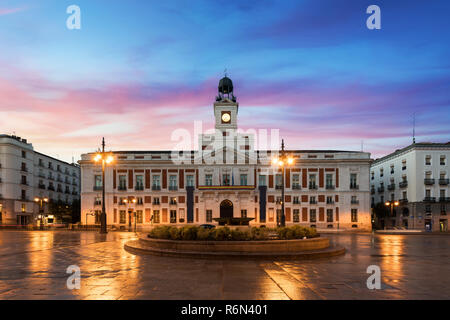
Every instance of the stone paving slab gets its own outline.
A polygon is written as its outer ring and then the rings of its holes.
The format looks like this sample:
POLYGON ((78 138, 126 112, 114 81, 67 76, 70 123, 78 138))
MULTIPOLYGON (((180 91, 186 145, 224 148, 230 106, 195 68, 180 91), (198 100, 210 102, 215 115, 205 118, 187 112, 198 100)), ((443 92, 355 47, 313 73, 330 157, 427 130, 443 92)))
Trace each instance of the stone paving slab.
POLYGON ((327 235, 334 244, 346 248, 347 253, 343 256, 310 260, 266 261, 217 260, 179 258, 142 255, 135 255, 124 250, 123 246, 128 240, 138 239, 136 234, 125 232, 116 232, 103 235, 93 232, 49 231, 0 231, 0 299, 51 299, 56 300, 89 299, 111 300, 122 299, 191 299, 195 300, 214 299, 344 299, 450 299, 450 237, 428 235, 332 234, 327 235), (368 290, 366 284, 367 276, 366 270, 369 265, 377 265, 381 267, 382 290, 368 290), (66 270, 69 265, 78 265, 81 270, 81 289, 69 290, 66 286, 67 277, 66 270))

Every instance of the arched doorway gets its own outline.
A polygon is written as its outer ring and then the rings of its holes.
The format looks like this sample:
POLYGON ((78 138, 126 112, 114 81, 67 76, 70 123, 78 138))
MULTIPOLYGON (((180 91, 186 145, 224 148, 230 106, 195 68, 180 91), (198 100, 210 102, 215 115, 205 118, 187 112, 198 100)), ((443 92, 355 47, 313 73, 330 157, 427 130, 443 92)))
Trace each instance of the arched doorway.
POLYGON ((225 200, 221 202, 220 207, 220 218, 232 218, 233 216, 233 203, 229 200, 225 200))

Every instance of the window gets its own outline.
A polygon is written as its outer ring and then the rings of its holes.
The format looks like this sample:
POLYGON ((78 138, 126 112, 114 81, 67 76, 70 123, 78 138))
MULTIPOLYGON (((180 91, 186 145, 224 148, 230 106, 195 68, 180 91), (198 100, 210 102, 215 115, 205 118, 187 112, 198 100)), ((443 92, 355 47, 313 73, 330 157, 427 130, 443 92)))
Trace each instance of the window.
POLYGON ((357 209, 351 209, 351 222, 358 222, 358 213, 357 209))
POLYGON ((383 177, 384 175, 384 169, 382 168, 380 168, 380 177, 383 177))
POLYGON ((402 160, 402 170, 406 170, 407 166, 406 165, 406 160, 402 160))
POLYGON ((298 174, 293 174, 292 177, 292 189, 300 189, 300 175, 298 174))
POLYGON ((193 187, 194 185, 194 176, 192 175, 187 175, 186 178, 186 185, 189 187, 193 187))
POLYGON ((153 175, 152 178, 152 189, 155 190, 160 190, 161 186, 160 183, 160 175, 153 175))
POLYGON ((240 185, 243 186, 247 186, 247 174, 241 174, 240 177, 240 185))
POLYGON ((281 174, 277 174, 275 177, 276 185, 277 189, 278 188, 282 186, 282 176, 281 174))
POLYGON ((159 210, 154 210, 153 213, 153 222, 156 223, 160 223, 160 215, 159 210))
POLYGON ((138 224, 142 224, 143 222, 143 211, 141 210, 137 210, 136 213, 136 223, 138 224))
POLYGON ((259 175, 259 186, 266 186, 266 175, 259 175))
POLYGON ((371 175, 371 180, 374 180, 374 173, 372 170, 371 175))
POLYGON ((21 199, 23 200, 27 200, 26 191, 27 190, 21 190, 21 199))
POLYGON ((333 196, 327 196, 326 201, 327 204, 333 204, 334 203, 333 198, 333 196))
POLYGON ((357 181, 357 174, 355 173, 351 173, 350 176, 350 188, 352 189, 356 189, 358 188, 357 181))
POLYGON ((153 205, 159 205, 160 204, 160 200, 159 197, 153 197, 153 205))
POLYGON ((212 210, 206 210, 206 222, 212 222, 212 210))
POLYGON ((170 223, 176 223, 177 221, 177 211, 175 210, 170 210, 170 223))
POLYGON ((102 187, 102 176, 100 175, 95 175, 94 178, 94 185, 95 189, 101 189, 102 187))
POLYGON ((407 191, 403 191, 402 194, 402 199, 405 200, 407 199, 407 191))
POLYGON ((431 206, 432 205, 426 205, 425 207, 425 211, 427 214, 431 214, 432 213, 431 206))
POLYGON ((269 221, 273 221, 274 217, 274 208, 269 208, 269 221))
POLYGON ((26 152, 22 150, 22 158, 26 158, 26 152))
POLYGON ((143 198, 141 197, 137 197, 136 200, 137 205, 143 205, 143 198))
POLYGON ((223 174, 222 177, 222 185, 227 186, 231 185, 230 184, 230 174, 223 174))
POLYGON ((309 176, 309 189, 316 189, 316 175, 312 174, 310 175, 309 176))
POLYGON ((299 209, 294 209, 293 212, 293 222, 299 222, 299 209))
POLYGON ((94 223, 96 224, 100 224, 101 222, 101 211, 99 210, 95 210, 94 213, 95 221, 94 223))
POLYGON ((446 196, 446 190, 444 189, 440 189, 440 198, 444 199, 446 196))
POLYGON ((27 172, 27 168, 25 163, 22 162, 21 165, 21 171, 27 172))
POLYGON ((441 215, 446 215, 446 205, 445 204, 441 204, 441 215))
POLYGON ((351 196, 351 204, 359 204, 359 202, 357 198, 357 196, 351 196))
POLYGON ((333 222, 333 209, 327 209, 327 222, 333 222))
POLYGON ((391 174, 394 174, 394 166, 393 163, 390 167, 391 170, 390 171, 391 174))
POLYGON ((445 155, 441 155, 440 158, 440 165, 446 165, 446 159, 445 155))
POLYGON ((94 205, 101 205, 101 197, 96 197, 94 201, 94 205))
POLYGON ((177 190, 177 176, 175 175, 170 175, 169 178, 169 190, 177 190))
POLYGON ((205 185, 208 186, 212 186, 212 174, 206 174, 205 177, 205 185))
POLYGON ((21 176, 21 184, 26 185, 27 185, 27 177, 25 176, 21 176))
POLYGON ((120 210, 119 213, 119 223, 121 224, 125 224, 126 222, 126 211, 124 210, 120 210))
POLYGON ((126 187, 126 176, 124 175, 119 175, 119 190, 124 190, 128 189, 126 187))
POLYGON ((299 198, 299 196, 294 196, 293 199, 293 204, 299 204, 300 203, 299 198))
POLYGON ((333 175, 331 174, 326 174, 326 189, 330 189, 333 188, 333 175))
POLYGON ((316 204, 317 202, 316 201, 316 197, 314 196, 310 196, 310 204, 316 204))
POLYGON ((310 222, 316 222, 316 210, 314 209, 310 209, 310 222))
POLYGON ((185 212, 184 208, 180 208, 179 211, 180 222, 184 222, 185 216, 185 212))
POLYGON ((431 165, 431 155, 426 155, 425 160, 425 165, 431 165))
POLYGON ((143 175, 136 175, 136 185, 135 190, 144 190, 144 179, 143 175))
POLYGON ((431 190, 430 189, 426 189, 425 191, 425 195, 427 198, 431 197, 431 190))
POLYGON ((384 195, 380 196, 380 202, 383 203, 384 203, 384 196, 382 196, 384 195))
POLYGON ((177 198, 175 197, 171 197, 170 200, 170 202, 168 202, 172 205, 176 205, 177 203, 177 198))
POLYGON ((247 210, 246 209, 242 209, 241 212, 241 218, 247 218, 247 210))
POLYGON ((23 203, 21 205, 21 210, 22 212, 26 212, 26 205, 27 204, 23 203))

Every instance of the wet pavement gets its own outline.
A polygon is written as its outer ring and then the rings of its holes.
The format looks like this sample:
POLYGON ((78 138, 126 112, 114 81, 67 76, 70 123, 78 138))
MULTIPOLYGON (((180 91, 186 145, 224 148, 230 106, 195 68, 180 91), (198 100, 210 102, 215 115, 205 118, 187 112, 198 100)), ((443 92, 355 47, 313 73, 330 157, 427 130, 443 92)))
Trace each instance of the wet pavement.
POLYGON ((344 256, 302 261, 245 261, 197 260, 150 256, 137 256, 124 250, 123 245, 126 241, 136 238, 136 234, 124 232, 112 232, 105 236, 94 232, 58 231, 0 231, 0 299, 450 299, 450 236, 440 235, 399 235, 337 234, 327 235, 334 243, 345 247, 348 251, 344 256), (366 270, 369 265, 378 265, 381 270, 382 286, 380 290, 368 290, 366 282, 369 275, 366 270), (66 272, 69 265, 78 265, 81 270, 81 289, 69 290, 65 284, 69 276, 66 272))

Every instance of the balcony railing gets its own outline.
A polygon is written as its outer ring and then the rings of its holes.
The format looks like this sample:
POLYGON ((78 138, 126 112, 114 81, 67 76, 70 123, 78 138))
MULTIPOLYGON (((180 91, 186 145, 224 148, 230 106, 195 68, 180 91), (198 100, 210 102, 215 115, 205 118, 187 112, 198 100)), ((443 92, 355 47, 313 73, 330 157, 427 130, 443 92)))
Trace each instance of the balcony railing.
POLYGON ((326 204, 333 204, 336 202, 333 200, 328 200, 327 199, 326 204))
POLYGON ((359 189, 359 185, 354 184, 350 184, 350 189, 359 189))
POLYGON ((173 186, 169 186, 169 190, 171 191, 175 191, 178 190, 178 187, 176 186, 171 185, 173 186))
POLYGON ((439 200, 441 202, 450 202, 450 197, 440 197, 439 200))
POLYGON ((377 189, 379 193, 384 192, 384 187, 378 187, 378 189, 377 189))
POLYGON ((424 184, 427 185, 434 185, 435 181, 435 179, 433 179, 425 178, 424 180, 424 184))
POLYGON ((425 197, 423 201, 426 202, 435 202, 436 200, 436 198, 434 197, 425 197))
POLYGON ((310 199, 309 203, 312 204, 317 204, 317 200, 314 199, 310 199))
POLYGON ((144 189, 144 185, 136 185, 135 188, 136 191, 143 191, 144 189))
POLYGON ((39 184, 38 187, 40 189, 44 189, 45 191, 46 187, 44 184, 39 184))
POLYGON ((310 190, 314 190, 318 189, 317 185, 315 184, 309 184, 309 188, 310 190))
POLYGON ((177 201, 172 201, 172 200, 168 203, 171 205, 176 205, 177 203, 177 201))
POLYGON ((292 184, 292 189, 295 190, 300 190, 301 188, 300 184, 294 184, 293 186, 292 184))
POLYGON ((399 203, 406 204, 404 203, 408 203, 408 199, 406 198, 404 199, 399 199, 399 203))
POLYGON ((126 191, 127 189, 128 188, 124 185, 119 185, 118 188, 119 191, 126 191))
POLYGON ((157 185, 153 185, 152 188, 152 190, 156 191, 161 190, 161 186, 157 185))
POLYGON ((326 185, 326 189, 329 190, 334 190, 335 188, 335 186, 333 185, 326 185))
POLYGON ((387 186, 388 191, 389 190, 395 190, 395 184, 393 183, 387 186))
POLYGON ((277 185, 276 184, 275 189, 280 190, 282 189, 282 186, 281 185, 277 185))
POLYGON ((102 190, 102 186, 94 186, 93 189, 94 191, 98 191, 102 190))
POLYGON ((403 181, 399 183, 399 187, 402 188, 404 188, 408 186, 408 182, 407 181, 403 181))
POLYGON ((359 200, 351 200, 351 204, 359 204, 359 200))
POLYGON ((94 206, 100 206, 101 205, 101 201, 94 201, 94 206))
POLYGON ((294 202, 293 200, 293 204, 300 204, 300 201, 299 200, 295 200, 294 202))
POLYGON ((28 169, 27 168, 22 166, 21 169, 21 171, 26 172, 28 172, 28 169))
POLYGON ((449 183, 449 179, 439 179, 439 185, 448 185, 449 183))
POLYGON ((47 188, 48 190, 55 191, 55 190, 54 186, 48 186, 47 188))
POLYGON ((155 205, 160 205, 160 202, 158 201, 153 201, 152 204, 155 205))
POLYGON ((78 195, 78 192, 74 191, 73 190, 72 195, 78 195))

